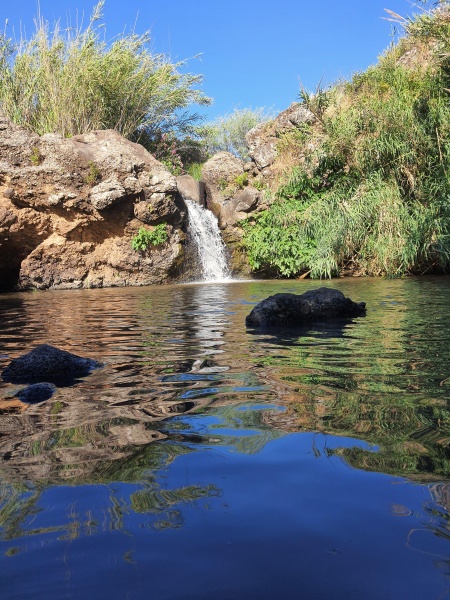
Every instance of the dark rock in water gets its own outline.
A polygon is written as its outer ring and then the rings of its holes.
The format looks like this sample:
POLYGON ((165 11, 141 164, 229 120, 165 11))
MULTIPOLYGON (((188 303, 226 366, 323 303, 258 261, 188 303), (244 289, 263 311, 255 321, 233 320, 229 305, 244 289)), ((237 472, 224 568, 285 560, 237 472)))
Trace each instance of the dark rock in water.
POLYGON ((345 297, 343 293, 337 290, 323 287, 318 289, 309 291, 301 295, 286 293, 281 293, 273 295, 257 304, 246 318, 247 327, 296 326, 306 325, 314 321, 320 321, 360 316, 365 314, 366 306, 364 302, 356 303, 345 297))
POLYGON ((3 370, 2 374, 3 380, 15 383, 30 383, 49 382, 64 385, 69 385, 78 377, 82 377, 88 375, 92 370, 103 365, 94 360, 80 357, 46 344, 38 346, 28 353, 14 360, 3 370))
POLYGON ((43 402, 51 398, 57 389, 55 385, 51 383, 37 383, 29 386, 19 391, 15 396, 23 402, 28 403, 38 403, 43 402))

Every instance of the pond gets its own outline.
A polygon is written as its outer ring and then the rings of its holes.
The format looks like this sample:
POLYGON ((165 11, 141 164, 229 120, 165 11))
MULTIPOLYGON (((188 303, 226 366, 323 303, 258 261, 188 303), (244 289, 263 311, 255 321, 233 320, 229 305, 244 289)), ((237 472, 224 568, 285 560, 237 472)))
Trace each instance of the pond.
POLYGON ((339 279, 326 283, 355 300, 367 302, 368 314, 339 328, 316 326, 305 332, 251 333, 243 323, 255 302, 281 291, 300 293, 321 285, 313 281, 259 281, 153 287, 4 294, 0 296, 0 369, 41 342, 101 361, 104 366, 40 404, 23 404, 15 395, 23 386, 0 382, 0 563, 2 600, 31 598, 168 599, 435 599, 450 598, 450 281, 449 277, 393 280, 339 279))

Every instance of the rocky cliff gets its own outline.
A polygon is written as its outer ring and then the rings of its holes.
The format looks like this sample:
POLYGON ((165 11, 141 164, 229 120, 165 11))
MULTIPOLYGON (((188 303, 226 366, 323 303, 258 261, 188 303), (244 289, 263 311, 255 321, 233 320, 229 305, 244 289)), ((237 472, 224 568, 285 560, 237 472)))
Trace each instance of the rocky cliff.
POLYGON ((99 131, 67 139, 50 133, 40 137, 15 125, 0 114, 0 289, 83 288, 109 286, 142 285, 165 282, 177 277, 184 253, 186 210, 182 197, 178 193, 175 179, 170 172, 141 146, 130 142, 111 130, 99 131), (132 249, 131 242, 142 227, 150 230, 159 223, 165 223, 168 235, 165 243, 139 251, 132 249))

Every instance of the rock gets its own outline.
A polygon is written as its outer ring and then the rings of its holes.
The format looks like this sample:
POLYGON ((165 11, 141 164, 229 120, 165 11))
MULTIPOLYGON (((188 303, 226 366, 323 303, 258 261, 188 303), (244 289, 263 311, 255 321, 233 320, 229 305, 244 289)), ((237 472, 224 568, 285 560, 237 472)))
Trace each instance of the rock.
POLYGON ((260 170, 271 165, 275 160, 277 156, 277 138, 269 124, 263 123, 251 129, 247 134, 245 139, 249 150, 249 155, 260 170))
POLYGON ((111 129, 67 138, 54 134, 39 136, 13 124, 0 113, 0 290, 57 288, 61 289, 156 284, 177 279, 183 256, 187 209, 178 193, 175 178, 168 170, 141 146, 128 141, 111 129), (132 251, 131 241, 141 227, 167 222, 168 242, 162 247, 150 247, 143 253, 132 251))
POLYGON ((198 181, 189 175, 181 175, 176 178, 177 187, 179 192, 183 197, 183 198, 188 199, 198 204, 203 207, 207 206, 206 205, 206 194, 205 183, 202 181, 198 181))
POLYGON ((15 396, 15 397, 19 398, 22 402, 34 404, 35 403, 39 403, 47 400, 52 397, 57 389, 54 384, 45 382, 46 383, 39 383, 33 384, 19 391, 15 396))
POLYGON ((301 103, 292 103, 288 108, 280 113, 274 120, 277 133, 279 133, 283 130, 298 126, 303 123, 314 123, 316 119, 315 115, 301 103))
POLYGON ((59 349, 50 345, 44 344, 38 346, 28 353, 20 357, 15 359, 3 370, 2 374, 3 380, 13 383, 31 383, 46 382, 64 384, 71 384, 75 378, 87 376, 92 370, 101 367, 101 363, 91 359, 81 357, 59 349))
POLYGON ((108 180, 104 181, 93 187, 90 193, 90 202, 99 211, 106 209, 119 200, 126 197, 126 193, 124 188, 116 178, 109 178, 108 180))
POLYGON ((249 131, 246 136, 246 143, 249 150, 249 155, 260 171, 269 167, 275 162, 277 155, 277 146, 280 135, 290 129, 297 127, 303 123, 313 123, 317 120, 313 113, 300 103, 292 103, 286 110, 282 112, 271 122, 264 123, 260 124, 249 131))
POLYGON ((211 190, 220 190, 225 191, 227 186, 233 183, 236 178, 244 173, 244 163, 231 153, 223 151, 216 154, 203 165, 202 172, 202 179, 205 183, 207 190, 207 194, 211 190))
POLYGON ((314 321, 319 321, 343 318, 350 318, 365 315, 365 302, 356 303, 345 297, 341 291, 323 287, 299 295, 288 293, 281 293, 273 295, 257 304, 246 318, 246 327, 295 326, 306 325, 314 321))

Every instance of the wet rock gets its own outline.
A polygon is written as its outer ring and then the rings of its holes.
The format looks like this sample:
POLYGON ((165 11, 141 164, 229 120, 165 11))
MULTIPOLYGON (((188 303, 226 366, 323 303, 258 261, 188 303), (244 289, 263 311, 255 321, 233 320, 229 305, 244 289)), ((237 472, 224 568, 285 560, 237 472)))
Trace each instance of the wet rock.
POLYGON ((45 382, 56 383, 62 385, 70 385, 76 378, 86 376, 94 369, 101 367, 101 363, 91 359, 81 357, 59 349, 50 345, 44 344, 38 346, 28 353, 14 360, 3 370, 2 374, 3 380, 13 383, 34 383, 45 382))
POLYGON ((299 326, 317 321, 357 317, 365 314, 366 306, 364 302, 355 303, 338 290, 323 287, 299 295, 288 293, 281 293, 273 295, 257 304, 246 318, 246 327, 299 326))
POLYGON ((206 205, 206 191, 204 182, 195 180, 192 176, 188 175, 181 175, 176 178, 177 185, 179 193, 184 197, 182 198, 188 199, 198 204, 203 207, 207 206, 206 205))
POLYGON ((39 383, 33 384, 19 391, 15 396, 23 402, 33 404, 43 402, 51 398, 57 389, 55 385, 51 383, 43 382, 45 383, 39 383))

